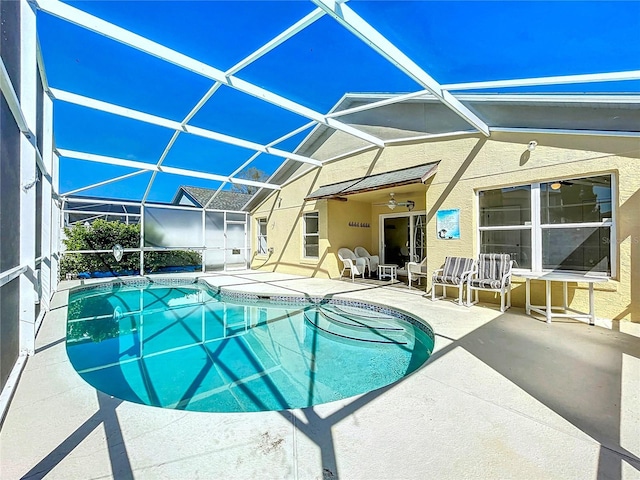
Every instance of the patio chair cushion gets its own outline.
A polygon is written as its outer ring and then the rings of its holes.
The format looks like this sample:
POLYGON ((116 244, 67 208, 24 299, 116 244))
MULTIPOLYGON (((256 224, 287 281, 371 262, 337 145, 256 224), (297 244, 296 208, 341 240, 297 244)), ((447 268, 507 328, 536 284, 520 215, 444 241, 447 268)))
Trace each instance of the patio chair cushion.
MULTIPOLYGON (((477 278, 472 280, 472 282, 481 281, 479 282, 489 281, 488 285, 492 288, 500 288, 502 278, 509 272, 510 262, 510 254, 480 254, 478 264, 477 278), (494 287, 490 281, 497 281, 497 286, 494 287)), ((476 285, 477 284, 473 283, 471 284, 475 286, 484 286, 483 282, 476 285)), ((506 285, 509 281, 508 277, 506 285)))
POLYGON ((469 279, 469 282, 472 287, 486 288, 495 289, 501 289, 501 280, 487 279, 473 278, 475 279, 469 279))
POLYGON ((435 275, 433 278, 433 282, 440 284, 460 285, 460 277, 450 277, 442 275, 435 275))
POLYGON ((455 285, 459 285, 461 282, 461 278, 463 273, 472 269, 473 265, 473 259, 461 257, 446 257, 442 273, 433 277, 433 282, 455 285))

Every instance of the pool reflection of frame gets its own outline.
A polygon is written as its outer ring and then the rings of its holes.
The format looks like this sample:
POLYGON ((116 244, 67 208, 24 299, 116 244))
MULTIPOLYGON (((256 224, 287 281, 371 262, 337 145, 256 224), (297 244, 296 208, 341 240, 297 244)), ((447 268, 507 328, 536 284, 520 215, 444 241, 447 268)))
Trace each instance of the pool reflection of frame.
POLYGON ((448 210, 439 210, 436 214, 436 230, 438 239, 460 239, 459 219, 460 209, 450 209, 448 210))

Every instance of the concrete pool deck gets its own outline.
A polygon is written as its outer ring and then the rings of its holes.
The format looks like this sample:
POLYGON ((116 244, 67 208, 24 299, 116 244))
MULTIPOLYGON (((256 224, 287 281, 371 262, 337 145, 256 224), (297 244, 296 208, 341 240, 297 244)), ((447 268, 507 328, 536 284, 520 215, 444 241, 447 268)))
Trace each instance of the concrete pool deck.
POLYGON ((474 478, 517 479, 640 479, 640 324, 621 323, 611 330, 568 319, 549 324, 526 315, 516 307, 502 314, 495 305, 461 307, 448 300, 430 302, 419 289, 391 283, 312 279, 275 273, 249 271, 201 275, 212 285, 267 294, 328 295, 389 305, 426 319, 436 333, 435 353, 421 369, 393 385, 342 401, 291 411, 236 414, 201 413, 156 408, 123 401, 98 392, 80 378, 69 362, 65 348, 67 290, 80 282, 62 282, 38 335, 35 355, 29 358, 0 432, 0 476, 3 480, 24 478, 97 479, 232 479, 451 479, 474 478))

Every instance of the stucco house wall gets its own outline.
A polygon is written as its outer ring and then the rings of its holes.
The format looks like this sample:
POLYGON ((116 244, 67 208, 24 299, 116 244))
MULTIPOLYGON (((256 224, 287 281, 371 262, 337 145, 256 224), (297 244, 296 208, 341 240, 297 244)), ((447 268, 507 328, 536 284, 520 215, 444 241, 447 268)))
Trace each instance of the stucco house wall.
MULTIPOLYGON (((347 201, 327 200, 307 201, 303 199, 320 186, 433 161, 439 161, 437 173, 424 185, 416 185, 412 198, 418 199, 415 211, 425 210, 427 217, 427 252, 429 272, 439 268, 447 256, 477 257, 479 252, 477 191, 482 190, 602 174, 613 174, 614 240, 616 244, 612 261, 612 278, 608 283, 596 285, 596 315, 601 318, 640 322, 640 175, 638 168, 640 141, 636 138, 572 135, 493 133, 490 140, 476 134, 447 139, 438 139, 388 146, 383 150, 370 149, 329 162, 319 169, 311 169, 276 192, 252 212, 252 219, 268 218, 268 245, 275 250, 271 256, 254 256, 251 267, 318 277, 337 278, 342 266, 337 257, 338 247, 363 245, 375 254, 379 248, 379 216, 389 210, 351 195, 347 201), (318 260, 302 258, 302 214, 318 210, 320 225, 320 252, 318 260), (439 240, 436 234, 436 212, 442 209, 460 209, 460 240, 439 240), (532 153, 527 148, 528 142, 535 139, 539 145, 532 153), (371 227, 349 227, 350 222, 366 223, 371 227)), ((568 289, 571 307, 588 311, 588 286, 572 284, 568 289)), ((514 275, 512 305, 524 307, 524 280, 514 275)), ((544 303, 543 283, 533 281, 532 302, 544 303)), ((318 150, 336 151, 335 136, 328 139, 318 150)), ((488 292, 480 300, 498 302, 488 292)), ((559 299, 562 291, 554 285, 553 297, 559 299)))

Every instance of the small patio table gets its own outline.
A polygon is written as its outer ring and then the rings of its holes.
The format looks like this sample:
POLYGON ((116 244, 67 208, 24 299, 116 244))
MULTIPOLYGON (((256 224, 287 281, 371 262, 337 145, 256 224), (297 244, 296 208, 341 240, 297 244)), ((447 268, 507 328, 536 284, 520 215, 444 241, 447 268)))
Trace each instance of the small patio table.
POLYGON ((393 264, 378 264, 378 278, 382 280, 382 277, 389 277, 389 281, 397 280, 397 265, 393 264))
POLYGON ((603 283, 608 282, 608 277, 586 275, 570 273, 552 272, 529 272, 513 273, 515 275, 526 279, 526 313, 530 316, 532 311, 545 316, 547 323, 551 323, 552 318, 556 317, 561 318, 588 318, 590 326, 595 324, 595 317, 594 283, 603 283), (589 283, 589 313, 584 313, 568 307, 568 282, 585 283, 589 283), (544 306, 535 305, 531 305, 530 296, 530 280, 545 280, 546 301, 544 306), (553 307, 551 301, 551 282, 555 281, 563 283, 563 303, 562 307, 553 307), (557 313, 552 310, 555 309, 562 309, 562 313, 557 313))

